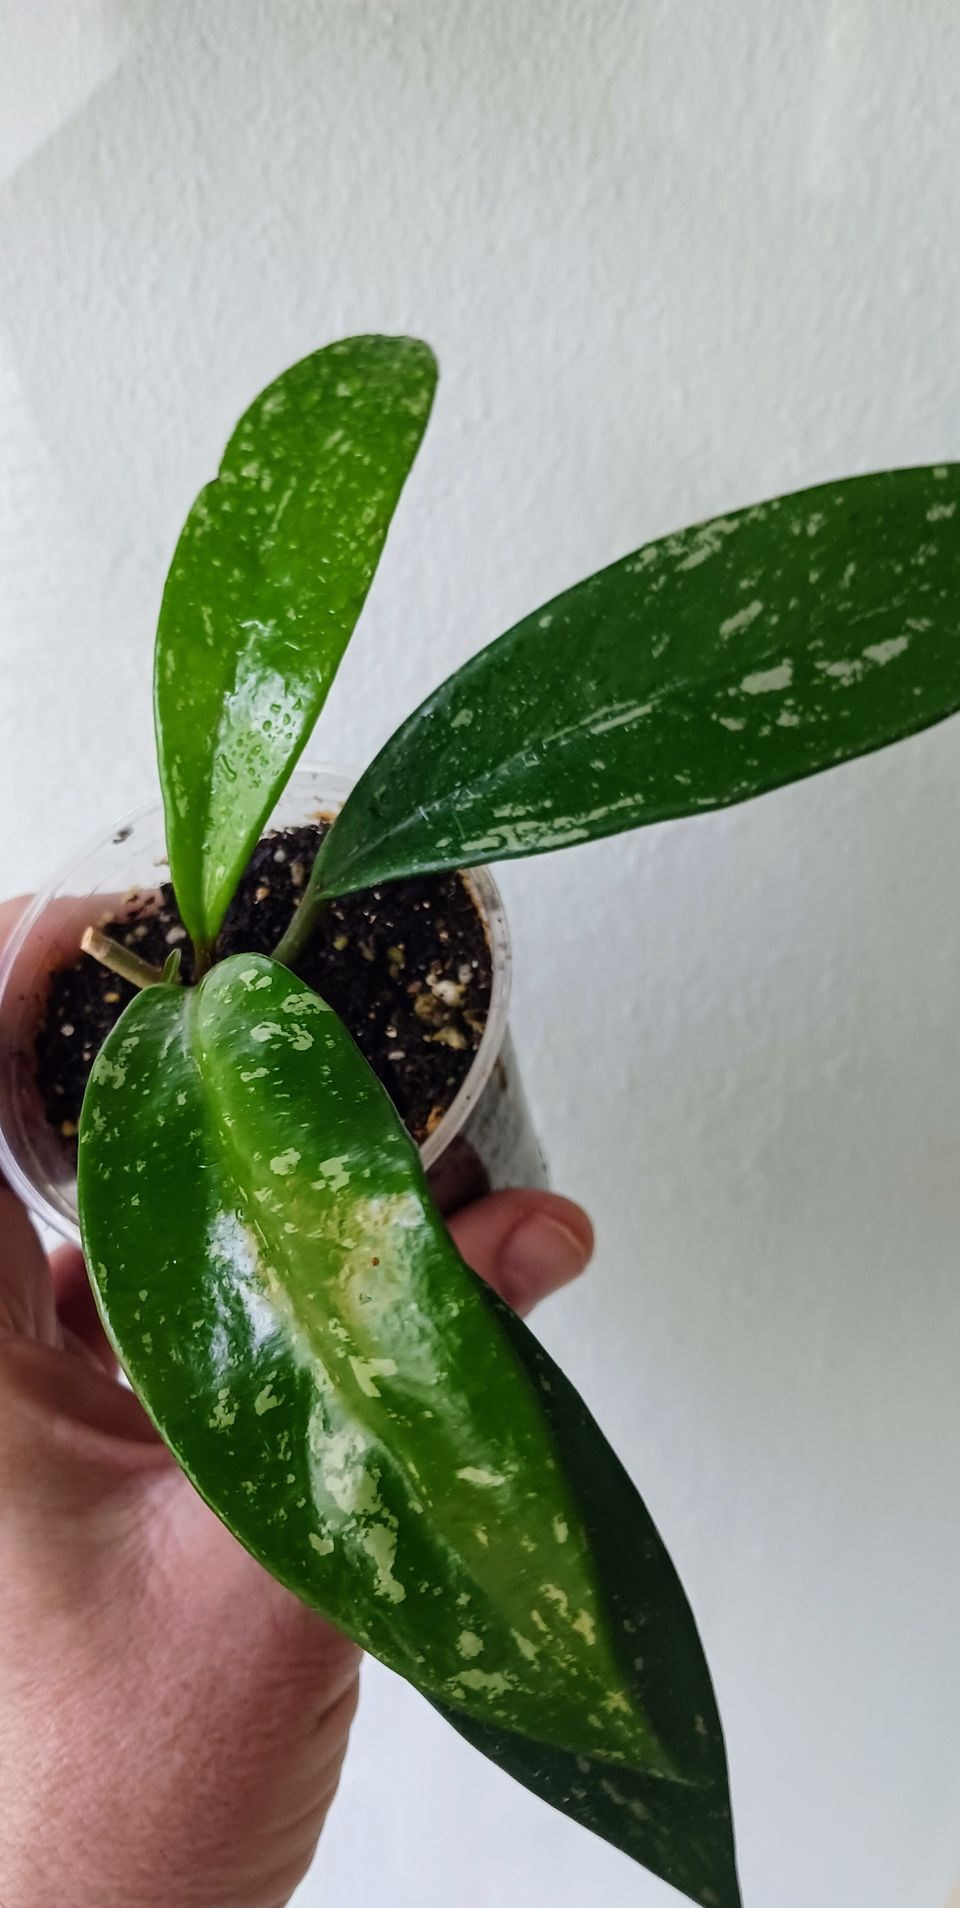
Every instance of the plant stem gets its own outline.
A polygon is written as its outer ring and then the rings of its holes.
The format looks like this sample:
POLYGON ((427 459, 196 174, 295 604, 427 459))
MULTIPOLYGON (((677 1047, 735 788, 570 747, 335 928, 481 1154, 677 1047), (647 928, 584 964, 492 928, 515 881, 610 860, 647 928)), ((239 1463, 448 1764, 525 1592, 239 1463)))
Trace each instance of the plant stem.
POLYGON ((90 926, 85 930, 81 939, 81 948, 107 968, 140 989, 165 984, 165 975, 161 970, 104 934, 96 927, 90 926))
POLYGON ((315 869, 300 903, 280 941, 273 952, 273 958, 281 964, 291 966, 303 952, 316 928, 324 907, 326 899, 314 884, 315 869))

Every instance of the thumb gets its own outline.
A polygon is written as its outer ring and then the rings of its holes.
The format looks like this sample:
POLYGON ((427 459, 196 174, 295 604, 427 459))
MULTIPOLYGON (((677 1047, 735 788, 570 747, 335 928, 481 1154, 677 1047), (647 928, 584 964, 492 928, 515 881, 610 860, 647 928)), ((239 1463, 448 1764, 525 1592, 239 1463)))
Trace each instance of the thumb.
POLYGON ((576 1203, 557 1194, 526 1189, 497 1192, 472 1204, 449 1220, 451 1234, 464 1259, 519 1313, 525 1315, 540 1301, 582 1273, 593 1251, 593 1227, 585 1212, 576 1203))
POLYGON ((0 1182, 0 1336, 19 1336, 53 1346, 57 1341, 57 1321, 53 1290, 47 1259, 36 1232, 23 1206, 6 1185, 0 1182))

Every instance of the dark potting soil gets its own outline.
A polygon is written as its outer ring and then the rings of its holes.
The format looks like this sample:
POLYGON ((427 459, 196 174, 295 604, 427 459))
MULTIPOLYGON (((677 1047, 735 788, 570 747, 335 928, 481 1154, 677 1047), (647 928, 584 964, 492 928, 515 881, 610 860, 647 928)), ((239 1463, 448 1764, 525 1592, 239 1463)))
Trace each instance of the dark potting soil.
MULTIPOLYGON (((436 1128, 467 1075, 483 1032, 491 994, 491 956, 483 924, 463 877, 455 874, 403 881, 368 890, 330 904, 296 970, 339 1013, 418 1143, 436 1128)), ((73 1158, 84 1088, 98 1050, 136 990, 88 955, 53 975, 46 1014, 35 1044, 37 1084, 48 1116, 73 1158)), ((267 836, 257 846, 226 918, 216 949, 218 959, 237 952, 271 953, 289 922, 329 822, 318 822, 267 836)), ((122 919, 102 924, 106 933, 158 967, 180 946, 184 981, 192 980, 192 950, 177 910, 171 885, 138 900, 132 896, 122 919)))

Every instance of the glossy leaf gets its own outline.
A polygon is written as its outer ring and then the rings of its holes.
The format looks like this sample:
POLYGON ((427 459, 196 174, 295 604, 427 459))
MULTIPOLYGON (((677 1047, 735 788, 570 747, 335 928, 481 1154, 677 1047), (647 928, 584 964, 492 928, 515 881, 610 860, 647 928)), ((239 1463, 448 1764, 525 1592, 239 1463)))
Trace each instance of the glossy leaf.
POLYGON ((203 946, 212 945, 243 868, 319 714, 373 578, 393 511, 426 425, 437 376, 430 349, 416 340, 370 336, 343 340, 299 362, 263 391, 235 429, 216 479, 200 493, 183 529, 166 583, 156 644, 155 710, 169 856, 181 914, 193 939, 203 946))
POLYGON ((213 969, 199 988, 156 987, 139 995, 109 1038, 93 1070, 81 1124, 79 1187, 84 1242, 109 1332, 144 1403, 197 1487, 244 1544, 282 1581, 419 1687, 504 1766, 703 1902, 737 1908, 722 1742, 708 1671, 684 1594, 641 1502, 579 1400, 523 1327, 462 1263, 429 1198, 418 1154, 380 1086, 336 1016, 282 966, 241 955, 213 969))
POLYGON ((960 705, 960 465, 948 465, 846 479, 721 517, 648 545, 558 597, 483 650, 435 691, 389 741, 354 789, 321 851, 312 892, 321 899, 397 876, 526 855, 737 802, 870 751, 952 714, 960 705))
POLYGON ((463 1736, 539 1796, 635 1857, 683 1892, 713 1908, 739 1908, 725 1751, 721 1729, 712 1700, 699 1709, 704 1693, 695 1625, 668 1555, 631 1482, 578 1395, 533 1336, 503 1307, 503 1325, 537 1392, 604 1587, 627 1674, 683 1766, 698 1770, 695 1783, 665 1782, 633 1767, 612 1771, 599 1762, 526 1739, 449 1710, 442 1711, 463 1736), (693 1736, 674 1737, 675 1723, 693 1715, 693 1736))

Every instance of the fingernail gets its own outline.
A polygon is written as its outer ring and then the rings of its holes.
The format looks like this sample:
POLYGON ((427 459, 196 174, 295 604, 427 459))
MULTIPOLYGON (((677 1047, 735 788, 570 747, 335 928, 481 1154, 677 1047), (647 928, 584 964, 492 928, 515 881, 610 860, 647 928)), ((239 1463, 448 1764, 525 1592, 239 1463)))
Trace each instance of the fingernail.
POLYGON ((508 1235, 501 1248, 498 1268, 500 1289, 516 1311, 524 1312, 540 1299, 579 1275, 588 1263, 590 1251, 581 1238, 561 1221, 543 1213, 535 1213, 521 1220, 508 1235))

